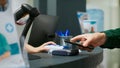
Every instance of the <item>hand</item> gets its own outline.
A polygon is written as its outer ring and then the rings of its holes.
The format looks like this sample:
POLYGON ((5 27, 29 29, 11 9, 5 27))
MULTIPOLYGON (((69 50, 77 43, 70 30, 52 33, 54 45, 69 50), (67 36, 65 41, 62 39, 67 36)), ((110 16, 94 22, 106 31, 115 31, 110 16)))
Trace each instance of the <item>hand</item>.
POLYGON ((55 45, 57 44, 51 41, 48 42, 47 42, 43 44, 37 48, 39 51, 48 51, 49 49, 45 47, 44 46, 52 44, 55 45))
POLYGON ((90 45, 95 46, 93 47, 99 46, 104 44, 106 40, 106 36, 105 33, 91 33, 87 34, 79 35, 71 39, 72 42, 80 41, 81 44, 86 47, 90 45))
POLYGON ((38 47, 33 47, 32 45, 26 44, 25 43, 25 48, 28 52, 29 53, 38 53, 44 51, 48 51, 50 49, 43 47, 50 44, 56 45, 57 44, 51 41, 50 41, 48 42, 47 42, 43 44, 38 47))

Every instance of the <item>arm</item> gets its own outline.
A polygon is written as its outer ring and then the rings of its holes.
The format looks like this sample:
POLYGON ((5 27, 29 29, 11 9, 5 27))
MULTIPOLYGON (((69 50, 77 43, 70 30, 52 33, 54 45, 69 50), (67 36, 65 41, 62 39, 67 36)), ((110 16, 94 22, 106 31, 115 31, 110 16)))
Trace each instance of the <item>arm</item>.
POLYGON ((50 49, 43 47, 49 44, 56 44, 54 42, 50 41, 51 42, 47 42, 43 44, 38 47, 33 47, 32 45, 26 44, 25 45, 25 49, 29 52, 27 53, 32 53, 30 54, 34 53, 38 53, 44 51, 48 51, 50 49))
POLYGON ((109 30, 102 32, 106 34, 106 42, 104 43, 105 44, 100 47, 105 48, 111 48, 109 49, 116 48, 120 48, 120 28, 118 28, 116 29, 112 30, 114 29, 110 30, 109 30))
POLYGON ((113 30, 102 31, 104 32, 100 33, 91 33, 87 34, 79 35, 71 39, 72 42, 80 41, 83 45, 83 46, 87 46, 91 45, 95 47, 98 46, 102 47, 103 48, 111 48, 109 49, 114 48, 120 48, 120 41, 119 43, 120 39, 120 28, 113 30))

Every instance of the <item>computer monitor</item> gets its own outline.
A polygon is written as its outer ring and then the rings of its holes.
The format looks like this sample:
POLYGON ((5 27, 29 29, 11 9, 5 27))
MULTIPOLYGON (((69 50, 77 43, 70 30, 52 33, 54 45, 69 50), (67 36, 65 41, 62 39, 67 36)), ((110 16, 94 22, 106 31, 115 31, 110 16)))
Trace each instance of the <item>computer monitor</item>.
POLYGON ((33 22, 31 29, 30 36, 28 42, 28 44, 33 45, 31 46, 37 47, 41 45, 46 42, 51 41, 53 41, 55 37, 56 25, 57 25, 58 17, 56 16, 44 15, 40 15, 36 17, 33 22))

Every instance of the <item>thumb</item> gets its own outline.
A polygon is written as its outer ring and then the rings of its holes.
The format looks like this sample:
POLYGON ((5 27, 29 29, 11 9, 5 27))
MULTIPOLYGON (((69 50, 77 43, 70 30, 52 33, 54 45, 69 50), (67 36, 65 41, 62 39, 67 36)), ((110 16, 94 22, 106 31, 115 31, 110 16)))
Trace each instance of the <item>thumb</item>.
POLYGON ((86 47, 90 45, 91 40, 87 40, 83 43, 83 47, 84 46, 86 47))

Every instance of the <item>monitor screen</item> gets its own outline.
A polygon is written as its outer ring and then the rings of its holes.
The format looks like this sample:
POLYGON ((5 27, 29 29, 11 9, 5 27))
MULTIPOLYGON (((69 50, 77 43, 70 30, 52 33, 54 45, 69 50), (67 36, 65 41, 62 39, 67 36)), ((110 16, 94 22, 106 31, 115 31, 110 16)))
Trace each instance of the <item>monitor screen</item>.
POLYGON ((56 29, 55 31, 58 19, 58 17, 56 16, 44 15, 40 15, 34 19, 31 30, 30 35, 28 42, 28 44, 33 45, 31 46, 37 47, 41 45, 46 42, 51 41, 53 41, 55 37, 55 33, 56 29))

